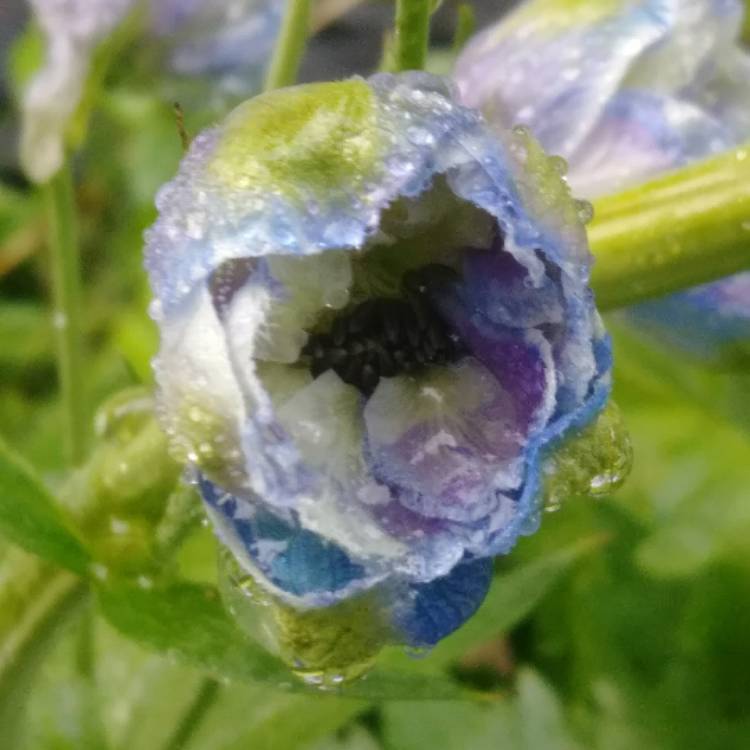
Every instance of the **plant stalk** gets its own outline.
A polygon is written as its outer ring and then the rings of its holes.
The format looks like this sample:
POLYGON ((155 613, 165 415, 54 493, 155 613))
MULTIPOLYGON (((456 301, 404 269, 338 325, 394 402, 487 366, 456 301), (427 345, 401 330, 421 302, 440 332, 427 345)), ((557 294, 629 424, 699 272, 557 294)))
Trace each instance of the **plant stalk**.
POLYGON ((83 347, 82 334, 80 265, 73 184, 70 168, 66 163, 44 188, 48 219, 49 242, 52 275, 53 321, 56 336, 58 373, 63 413, 64 444, 66 457, 69 464, 75 466, 81 463, 85 455, 86 433, 86 408, 83 375, 83 347))
POLYGON ((305 49, 310 23, 311 4, 309 0, 288 0, 282 26, 267 74, 264 87, 265 91, 292 85, 296 82, 301 60, 305 49))
POLYGON ((595 218, 589 226, 589 240, 596 261, 592 272, 592 284, 600 310, 620 308, 715 280, 750 268, 750 144, 677 171, 616 195, 604 197, 595 203, 595 218))
POLYGON ((163 750, 183 750, 187 745, 194 732, 200 725, 209 709, 213 706, 218 696, 220 686, 217 680, 210 678, 205 678, 201 683, 194 699, 183 716, 170 739, 165 746, 163 750))
POLYGON ((394 43, 395 47, 394 58, 396 71, 417 70, 424 70, 426 62, 428 49, 430 20, 432 9, 432 0, 397 0, 396 10, 394 43))

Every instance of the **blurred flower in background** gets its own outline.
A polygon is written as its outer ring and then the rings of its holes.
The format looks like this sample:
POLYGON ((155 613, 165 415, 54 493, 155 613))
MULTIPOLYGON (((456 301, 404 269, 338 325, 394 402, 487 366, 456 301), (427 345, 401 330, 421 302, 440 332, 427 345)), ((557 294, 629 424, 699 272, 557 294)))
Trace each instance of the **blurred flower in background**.
MULTIPOLYGON (((569 163, 568 179, 576 195, 589 199, 635 185, 659 174, 741 144, 750 137, 750 57, 739 44, 744 6, 736 0, 621 0, 605 3, 530 0, 470 41, 457 63, 454 73, 464 100, 504 126, 525 123, 549 152, 563 156, 569 163)), ((747 357, 750 338, 750 273, 743 274, 630 308, 630 320, 704 359, 725 362, 747 357)))
MULTIPOLYGON (((588 289, 590 260, 580 206, 571 199, 557 167, 525 132, 492 134, 476 111, 459 105, 445 80, 425 74, 384 75, 282 90, 245 102, 220 125, 198 135, 176 178, 158 195, 159 218, 147 237, 147 266, 156 298, 151 310, 161 330, 161 348, 155 364, 163 419, 177 458, 199 469, 201 491, 221 536, 247 575, 287 606, 301 611, 340 604, 363 595, 368 627, 381 621, 384 634, 365 638, 368 658, 386 641, 430 647, 465 621, 484 598, 492 574, 491 556, 509 552, 519 536, 537 529, 542 505, 544 463, 553 447, 594 421, 609 397, 610 346, 588 289)), ((602 478, 599 466, 587 480, 613 486, 621 477, 602 478)), ((342 627, 354 628, 348 608, 342 627)))
MULTIPOLYGON (((39 183, 48 179, 62 166, 66 130, 81 101, 95 48, 110 34, 129 12, 138 12, 134 0, 31 0, 34 15, 46 39, 45 61, 40 71, 35 75, 23 97, 22 107, 21 162, 30 178, 39 183)), ((166 58, 164 70, 181 76, 202 77, 210 80, 209 99, 225 95, 244 96, 258 89, 283 13, 284 3, 276 0, 220 0, 207 4, 189 0, 151 0, 145 24, 151 29, 142 36, 152 41, 166 58)))

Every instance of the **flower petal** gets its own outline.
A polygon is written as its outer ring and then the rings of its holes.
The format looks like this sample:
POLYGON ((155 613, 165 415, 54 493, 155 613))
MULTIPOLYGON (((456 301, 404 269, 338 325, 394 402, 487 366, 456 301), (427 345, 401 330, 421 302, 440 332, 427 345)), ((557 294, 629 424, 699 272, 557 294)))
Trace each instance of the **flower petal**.
POLYGON ((436 579, 428 583, 412 586, 407 594, 400 597, 394 616, 395 625, 403 635, 407 643, 414 647, 432 647, 460 626, 474 614, 486 596, 492 579, 493 564, 489 558, 459 564, 447 575, 436 579))
POLYGON ((30 0, 37 20, 47 40, 46 58, 43 67, 35 76, 23 96, 20 154, 22 166, 30 178, 37 182, 45 182, 61 168, 64 157, 64 136, 69 121, 79 104, 94 47, 122 18, 135 0, 30 0))
POLYGON ((747 364, 750 359, 750 272, 745 272, 722 280, 701 286, 661 299, 637 305, 628 310, 628 318, 645 330, 679 347, 700 359, 719 364, 747 364))
POLYGON ((388 486, 398 488, 401 504, 425 516, 460 521, 473 521, 487 516, 503 503, 511 503, 501 492, 518 487, 522 480, 524 425, 517 415, 512 395, 505 391, 492 374, 476 360, 468 358, 451 367, 435 368, 420 378, 405 376, 383 379, 365 407, 364 417, 367 430, 367 445, 374 475, 388 486))
MULTIPOLYGON (((208 3, 195 0, 154 0, 151 11, 153 31, 169 49, 169 65, 175 74, 188 77, 211 76, 226 95, 246 95, 259 89, 263 72, 271 53, 281 23, 285 0, 213 0, 208 3)), ((214 99, 217 93, 211 90, 210 95, 214 99)))
POLYGON ((375 580, 367 577, 364 567, 351 559, 340 547, 321 538, 298 524, 293 516, 274 513, 258 504, 247 501, 225 492, 202 476, 199 481, 200 490, 219 536, 249 573, 256 576, 284 600, 311 606, 326 606, 374 584, 375 580))
POLYGON ((678 168, 698 159, 728 148, 733 143, 731 134, 724 124, 688 101, 636 91, 627 90, 618 93, 606 107, 599 122, 587 140, 586 145, 570 164, 568 178, 579 194, 589 197, 615 192, 669 170, 678 168))
POLYGON ((621 84, 636 61, 649 47, 665 37, 669 29, 662 2, 628 2, 621 0, 600 3, 536 0, 523 4, 500 22, 476 37, 465 49, 458 61, 454 75, 459 85, 463 100, 473 106, 482 108, 506 127, 518 124, 528 125, 546 148, 567 158, 576 151, 596 123, 604 106, 621 84))

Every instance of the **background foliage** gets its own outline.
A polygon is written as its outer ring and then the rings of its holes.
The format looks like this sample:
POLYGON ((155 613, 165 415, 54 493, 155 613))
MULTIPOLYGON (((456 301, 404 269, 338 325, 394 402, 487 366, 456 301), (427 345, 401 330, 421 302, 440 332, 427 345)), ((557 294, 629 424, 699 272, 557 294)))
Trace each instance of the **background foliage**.
MULTIPOLYGON (((499 560, 492 593, 476 617, 426 659, 388 652, 373 675, 338 694, 320 692, 296 682, 276 660, 240 634, 216 597, 216 548, 210 530, 199 523, 170 526, 170 509, 192 503, 189 490, 178 490, 160 518, 145 518, 132 492, 98 520, 93 532, 73 522, 91 487, 87 473, 64 481, 49 298, 50 276, 39 195, 20 177, 6 146, 0 190, 0 529, 22 546, 0 543, 0 733, 4 747, 34 750, 187 748, 209 750, 314 748, 318 750, 600 749, 747 748, 750 744, 750 398, 750 375, 707 370, 637 338, 615 314, 608 322, 616 337, 616 396, 632 433, 636 462, 630 481, 616 496, 595 502, 572 498, 509 556, 499 560), (164 548, 185 539, 176 558, 165 561, 158 545, 143 552, 144 563, 134 572, 119 565, 154 529, 164 548), (69 513, 59 513, 51 495, 64 497, 69 513), (90 578, 95 593, 88 595, 76 573, 90 578)), ((112 72, 94 113, 85 147, 75 165, 84 268, 87 402, 95 405, 124 387, 149 385, 157 334, 145 313, 149 295, 140 257, 141 233, 154 218, 154 190, 173 174, 181 152, 170 105, 145 76, 124 75, 125 64, 112 72)), ((303 78, 332 77, 373 65, 350 52, 377 37, 381 14, 376 3, 368 3, 359 16, 345 18, 314 40, 303 70, 303 78)), ((6 96, 0 122, 12 129, 14 94, 40 51, 32 33, 16 39, 7 60, 6 96)), ((438 22, 437 38, 450 42, 451 7, 438 22)), ((187 127, 193 133, 206 119, 200 111, 187 110, 187 127)), ((143 465, 133 457, 121 470, 124 485, 143 465)))

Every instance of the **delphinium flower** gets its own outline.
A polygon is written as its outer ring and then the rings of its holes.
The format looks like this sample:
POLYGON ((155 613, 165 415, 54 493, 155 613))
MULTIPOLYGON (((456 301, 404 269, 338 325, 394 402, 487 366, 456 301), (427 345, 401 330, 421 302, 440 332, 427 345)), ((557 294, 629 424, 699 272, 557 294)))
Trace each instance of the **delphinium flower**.
MULTIPOLYGON (((280 24, 284 6, 283 0, 213 0, 209 4, 192 0, 149 0, 139 45, 151 45, 159 54, 153 56, 161 61, 161 74, 209 79, 211 95, 245 96, 258 90, 261 76, 280 24)), ((22 101, 21 161, 29 177, 39 183, 48 180, 62 165, 67 127, 82 98, 94 51, 138 4, 133 0, 30 0, 34 15, 46 40, 45 62, 29 84, 22 101)))
MULTIPOLYGON (((740 46, 743 4, 737 0, 616 0, 609 2, 530 0, 469 42, 458 62, 454 73, 464 102, 482 109, 490 119, 506 125, 527 124, 546 149, 564 157, 569 165, 568 178, 575 195, 588 199, 635 185, 661 173, 738 145, 750 138, 750 57, 740 46)), ((746 354, 750 336, 750 272, 635 306, 628 311, 629 320, 710 361, 746 354)))
POLYGON ((493 560, 538 526, 549 462, 560 444, 593 424, 609 399, 611 351, 588 285, 590 259, 580 205, 573 201, 559 173, 559 160, 548 157, 523 130, 494 133, 476 110, 460 105, 450 84, 429 74, 410 73, 295 87, 262 95, 239 106, 220 124, 196 137, 176 176, 158 195, 159 218, 147 235, 146 263, 155 297, 152 312, 162 334, 155 364, 162 420, 178 459, 191 466, 211 518, 232 559, 233 577, 243 590, 270 601, 280 649, 296 668, 323 680, 322 674, 352 675, 387 642, 428 648, 463 623, 485 598, 493 560))

